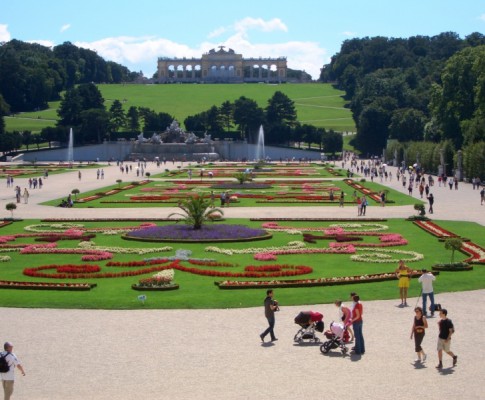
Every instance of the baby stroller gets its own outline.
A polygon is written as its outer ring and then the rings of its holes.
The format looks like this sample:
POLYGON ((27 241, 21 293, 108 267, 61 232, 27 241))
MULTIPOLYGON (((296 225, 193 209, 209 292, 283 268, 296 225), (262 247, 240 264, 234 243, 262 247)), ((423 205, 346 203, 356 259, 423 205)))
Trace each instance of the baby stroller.
POLYGON ((300 343, 307 341, 310 342, 318 342, 321 340, 316 336, 315 331, 322 332, 324 329, 323 316, 321 313, 310 311, 302 311, 294 319, 295 323, 301 327, 294 337, 294 341, 300 343))
POLYGON ((343 356, 348 352, 348 348, 346 347, 344 337, 346 332, 346 328, 344 324, 336 322, 332 322, 330 325, 330 329, 324 333, 327 339, 330 339, 323 343, 320 348, 321 352, 324 354, 328 353, 331 349, 340 348, 343 356))

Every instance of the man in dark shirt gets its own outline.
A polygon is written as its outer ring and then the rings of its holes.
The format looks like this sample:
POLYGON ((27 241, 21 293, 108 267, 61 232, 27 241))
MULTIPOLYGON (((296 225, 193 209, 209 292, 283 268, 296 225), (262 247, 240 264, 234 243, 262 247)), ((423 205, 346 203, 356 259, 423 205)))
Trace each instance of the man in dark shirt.
POLYGON ((279 310, 277 301, 273 299, 273 290, 269 289, 267 291, 267 295, 264 301, 265 316, 268 320, 269 326, 260 336, 261 340, 264 342, 265 336, 269 333, 271 338, 271 342, 278 340, 274 335, 275 315, 275 311, 279 310))
POLYGON ((450 351, 451 337, 454 332, 454 326, 451 320, 447 318, 447 310, 443 308, 440 312, 440 321, 438 322, 439 328, 439 332, 438 345, 437 345, 439 364, 435 367, 438 369, 443 369, 442 359, 442 355, 443 351, 444 351, 453 358, 453 367, 457 364, 457 357, 454 353, 450 351))

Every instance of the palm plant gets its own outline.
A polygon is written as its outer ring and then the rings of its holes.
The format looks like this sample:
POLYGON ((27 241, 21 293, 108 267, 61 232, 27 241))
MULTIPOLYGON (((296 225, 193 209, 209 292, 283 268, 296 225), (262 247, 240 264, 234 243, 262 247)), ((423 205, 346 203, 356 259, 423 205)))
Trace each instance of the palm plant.
POLYGON ((234 177, 238 180, 239 184, 243 185, 246 181, 250 181, 251 179, 250 175, 248 173, 244 172, 239 172, 235 174, 234 173, 234 177))
POLYGON ((223 211, 218 208, 211 208, 211 204, 210 201, 205 199, 201 196, 196 196, 190 197, 182 202, 179 206, 183 213, 178 212, 172 213, 168 216, 169 218, 174 215, 181 216, 183 221, 188 225, 192 226, 194 230, 201 229, 205 222, 213 220, 213 217, 218 213, 223 216, 223 211))

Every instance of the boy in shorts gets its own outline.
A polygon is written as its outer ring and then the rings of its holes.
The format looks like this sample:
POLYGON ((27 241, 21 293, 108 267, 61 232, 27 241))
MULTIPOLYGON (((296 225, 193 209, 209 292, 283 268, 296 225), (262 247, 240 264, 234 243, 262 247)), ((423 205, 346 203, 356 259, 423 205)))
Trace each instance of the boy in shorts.
POLYGON ((454 353, 450 351, 451 337, 454 332, 454 328, 453 324, 451 320, 447 318, 447 310, 443 308, 440 312, 440 321, 438 322, 439 330, 438 344, 437 345, 439 364, 435 367, 440 370, 443 368, 442 359, 442 355, 443 351, 453 358, 453 367, 457 364, 457 357, 454 353))

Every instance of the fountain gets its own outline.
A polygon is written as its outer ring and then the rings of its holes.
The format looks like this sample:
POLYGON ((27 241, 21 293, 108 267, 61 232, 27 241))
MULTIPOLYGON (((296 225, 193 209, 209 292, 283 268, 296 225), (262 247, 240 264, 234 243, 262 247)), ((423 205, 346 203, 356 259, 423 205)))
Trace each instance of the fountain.
POLYGON ((67 161, 68 163, 72 163, 74 161, 73 158, 73 130, 74 129, 70 128, 68 146, 67 157, 67 161))
POLYGON ((256 161, 265 160, 265 152, 264 133, 263 126, 261 125, 259 129, 257 142, 256 149, 256 158, 255 156, 256 161))

